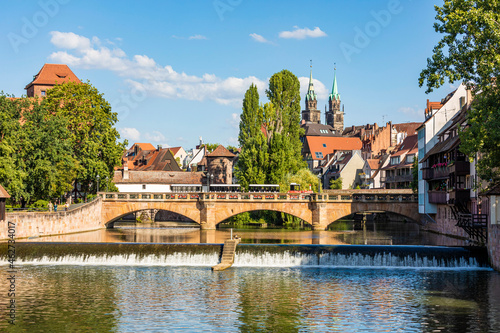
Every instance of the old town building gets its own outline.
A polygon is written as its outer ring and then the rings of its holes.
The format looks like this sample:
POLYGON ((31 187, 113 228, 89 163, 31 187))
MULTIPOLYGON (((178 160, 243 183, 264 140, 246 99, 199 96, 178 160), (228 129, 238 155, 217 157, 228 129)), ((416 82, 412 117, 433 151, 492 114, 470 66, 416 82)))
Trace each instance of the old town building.
POLYGON ((40 71, 34 76, 33 81, 28 84, 25 88, 27 92, 27 97, 42 97, 46 96, 46 92, 50 89, 56 84, 61 84, 70 81, 80 83, 80 79, 75 75, 67 65, 61 64, 44 64, 40 71))

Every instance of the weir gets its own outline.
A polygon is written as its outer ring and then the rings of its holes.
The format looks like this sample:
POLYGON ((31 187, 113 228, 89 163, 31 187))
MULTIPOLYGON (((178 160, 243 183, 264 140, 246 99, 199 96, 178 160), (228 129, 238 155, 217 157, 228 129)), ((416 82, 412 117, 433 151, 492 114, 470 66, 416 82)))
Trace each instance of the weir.
MULTIPOLYGON (((480 269, 489 268, 486 251, 480 248, 466 247, 408 246, 368 246, 344 245, 338 246, 316 245, 260 245, 240 244, 236 250, 233 267, 314 267, 337 268, 419 268, 442 269, 480 269)), ((118 266, 201 266, 212 267, 218 263, 223 248, 222 244, 170 244, 106 243, 56 243, 18 242, 16 246, 17 265, 95 265, 118 266)), ((8 253, 4 242, 5 249, 0 253, 4 256, 8 253)), ((6 258, 0 257, 6 262, 6 258)))

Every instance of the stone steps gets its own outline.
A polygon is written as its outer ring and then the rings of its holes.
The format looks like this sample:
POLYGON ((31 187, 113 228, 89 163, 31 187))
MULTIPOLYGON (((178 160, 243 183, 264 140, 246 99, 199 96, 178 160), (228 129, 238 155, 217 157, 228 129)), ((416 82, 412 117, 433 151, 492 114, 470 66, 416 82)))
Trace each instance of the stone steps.
POLYGON ((239 239, 229 239, 225 241, 223 248, 223 254, 222 252, 221 262, 215 266, 211 267, 213 271, 221 271, 231 267, 234 262, 234 258, 237 244, 239 243, 239 239))

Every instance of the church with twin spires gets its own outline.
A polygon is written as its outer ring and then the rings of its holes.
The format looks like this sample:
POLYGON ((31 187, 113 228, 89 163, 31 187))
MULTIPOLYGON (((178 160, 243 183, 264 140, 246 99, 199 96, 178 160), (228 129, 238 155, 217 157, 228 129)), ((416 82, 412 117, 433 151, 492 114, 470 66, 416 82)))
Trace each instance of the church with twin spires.
MULTIPOLYGON (((338 92, 336 73, 336 69, 335 69, 332 89, 328 101, 328 111, 325 105, 325 124, 331 126, 333 129, 335 134, 339 134, 341 135, 344 129, 344 109, 341 110, 341 103, 340 96, 338 92)), ((317 96, 314 90, 312 75, 312 67, 311 65, 309 84, 305 100, 305 108, 302 112, 302 122, 304 123, 321 124, 321 112, 317 107, 317 96)))

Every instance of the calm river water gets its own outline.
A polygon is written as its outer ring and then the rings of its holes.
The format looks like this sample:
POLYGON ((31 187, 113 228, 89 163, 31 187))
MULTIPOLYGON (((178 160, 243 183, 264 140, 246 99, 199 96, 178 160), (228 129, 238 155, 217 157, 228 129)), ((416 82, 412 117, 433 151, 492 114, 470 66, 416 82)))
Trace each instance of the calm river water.
MULTIPOLYGON (((0 331, 19 332, 302 332, 500 332, 500 274, 488 268, 459 266, 452 268, 392 267, 333 267, 284 266, 280 260, 272 267, 261 265, 258 261, 219 272, 212 272, 209 263, 201 265, 181 258, 177 264, 157 262, 137 261, 109 255, 97 264, 84 257, 68 255, 61 261, 22 262, 22 257, 16 264, 16 326, 8 323, 7 283, 0 283, 0 331)), ((464 241, 420 232, 413 225, 401 224, 395 226, 367 224, 364 229, 356 230, 349 224, 342 230, 320 232, 252 229, 233 230, 246 243, 317 244, 333 245, 344 244, 414 244, 464 246, 464 241)), ((221 243, 230 235, 230 230, 202 231, 190 228, 171 228, 164 224, 148 225, 124 225, 116 229, 53 237, 42 237, 28 241, 163 243, 221 243)), ((0 268, 2 278, 7 276, 8 267, 4 264, 0 268)), ((141 245, 126 244, 130 249, 141 245)))

